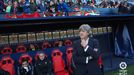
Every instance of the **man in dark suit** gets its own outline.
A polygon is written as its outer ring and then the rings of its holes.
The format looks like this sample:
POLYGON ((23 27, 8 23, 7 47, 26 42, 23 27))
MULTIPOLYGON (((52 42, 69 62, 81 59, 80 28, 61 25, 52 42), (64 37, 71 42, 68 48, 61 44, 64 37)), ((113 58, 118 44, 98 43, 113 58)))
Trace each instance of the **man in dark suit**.
POLYGON ((51 65, 51 61, 47 58, 43 52, 40 52, 38 57, 37 58, 36 62, 35 60, 35 65, 36 75, 51 75, 52 66, 51 65))
POLYGON ((99 44, 97 40, 92 37, 89 37, 91 33, 91 28, 88 24, 84 24, 82 25, 81 25, 79 29, 80 33, 80 40, 75 41, 74 44, 73 49, 74 47, 73 52, 73 60, 75 68, 74 70, 74 74, 77 75, 100 75, 102 74, 98 64, 99 51, 98 48, 99 44))

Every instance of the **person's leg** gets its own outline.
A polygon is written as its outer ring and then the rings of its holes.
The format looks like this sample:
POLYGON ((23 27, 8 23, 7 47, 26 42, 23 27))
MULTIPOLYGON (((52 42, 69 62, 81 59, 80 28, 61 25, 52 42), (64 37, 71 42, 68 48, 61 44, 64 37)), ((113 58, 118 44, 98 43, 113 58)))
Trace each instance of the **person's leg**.
POLYGON ((86 75, 87 71, 86 66, 81 66, 79 67, 75 70, 74 75, 86 75))
POLYGON ((91 65, 87 66, 87 70, 88 70, 86 74, 87 75, 102 75, 102 72, 100 68, 97 63, 93 64, 95 63, 91 63, 89 64, 91 65))

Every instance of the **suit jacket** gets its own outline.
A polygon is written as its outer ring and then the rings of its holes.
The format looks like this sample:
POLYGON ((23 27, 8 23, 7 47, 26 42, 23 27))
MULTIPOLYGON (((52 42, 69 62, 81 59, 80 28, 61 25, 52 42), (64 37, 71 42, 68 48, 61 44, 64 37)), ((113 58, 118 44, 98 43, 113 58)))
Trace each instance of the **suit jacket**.
POLYGON ((21 66, 18 67, 18 75, 35 75, 33 74, 34 70, 32 65, 29 65, 28 67, 29 71, 27 73, 26 69, 25 69, 21 66))
POLYGON ((74 72, 75 70, 75 75, 101 75, 100 71, 101 73, 101 71, 98 64, 98 59, 100 52, 98 51, 94 51, 95 48, 99 49, 99 44, 97 40, 93 38, 89 38, 88 45, 89 46, 86 52, 85 52, 83 47, 81 45, 81 40, 78 40, 74 42, 73 49, 73 61, 75 65, 75 69, 74 72), (92 59, 89 59, 87 64, 86 62, 86 58, 88 57, 92 57, 92 59))

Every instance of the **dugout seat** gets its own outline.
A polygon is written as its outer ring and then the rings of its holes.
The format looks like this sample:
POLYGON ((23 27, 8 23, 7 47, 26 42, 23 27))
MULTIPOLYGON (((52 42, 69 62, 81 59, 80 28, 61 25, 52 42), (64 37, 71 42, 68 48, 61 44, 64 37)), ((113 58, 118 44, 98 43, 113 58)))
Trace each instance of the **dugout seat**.
POLYGON ((63 59, 62 58, 63 53, 58 49, 57 49, 53 51, 52 54, 52 59, 54 72, 55 75, 69 75, 67 71, 65 69, 65 64, 63 59))
POLYGON ((26 47, 22 44, 18 45, 18 47, 16 49, 17 54, 18 53, 22 52, 26 52, 26 47))
POLYGON ((73 48, 72 47, 68 47, 66 51, 66 55, 67 63, 67 67, 70 74, 73 75, 73 71, 71 66, 72 60, 72 56, 73 48))
POLYGON ((69 40, 65 40, 64 45, 67 46, 72 46, 72 44, 73 44, 71 40, 67 39, 69 40))
POLYGON ((12 54, 12 50, 13 51, 11 47, 7 46, 8 47, 4 47, 1 52, 1 54, 5 54, 3 55, 8 54, 12 54))
POLYGON ((4 56, 3 58, 2 56, 1 65, 1 69, 10 73, 10 75, 15 75, 14 62, 14 60, 9 56, 4 56))
POLYGON ((48 41, 44 41, 42 45, 42 50, 47 49, 45 48, 50 48, 51 46, 51 45, 48 41))
POLYGON ((27 54, 22 54, 19 59, 19 64, 22 64, 22 60, 28 60, 28 63, 32 63, 32 57, 26 53, 27 54))

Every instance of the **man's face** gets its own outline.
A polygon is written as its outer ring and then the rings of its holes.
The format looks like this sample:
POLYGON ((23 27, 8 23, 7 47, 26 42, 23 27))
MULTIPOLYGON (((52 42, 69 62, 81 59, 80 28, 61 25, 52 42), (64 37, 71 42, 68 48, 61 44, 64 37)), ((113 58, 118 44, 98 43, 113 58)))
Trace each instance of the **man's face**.
POLYGON ((33 44, 30 44, 30 48, 32 49, 36 49, 35 48, 33 44))
POLYGON ((63 1, 62 0, 59 1, 62 5, 63 1))
POLYGON ((26 61, 22 62, 22 66, 25 67, 29 66, 28 65, 28 63, 29 62, 26 61))
POLYGON ((11 1, 10 2, 9 0, 8 5, 11 5, 11 1))
POLYGON ((57 0, 54 0, 54 3, 57 3, 57 0))
POLYGON ((53 5, 53 1, 50 1, 50 5, 52 6, 53 5))
POLYGON ((42 52, 40 55, 39 53, 39 58, 40 60, 44 60, 45 56, 42 52))
POLYGON ((89 33, 86 31, 81 30, 79 33, 81 39, 84 39, 88 37, 89 33))

